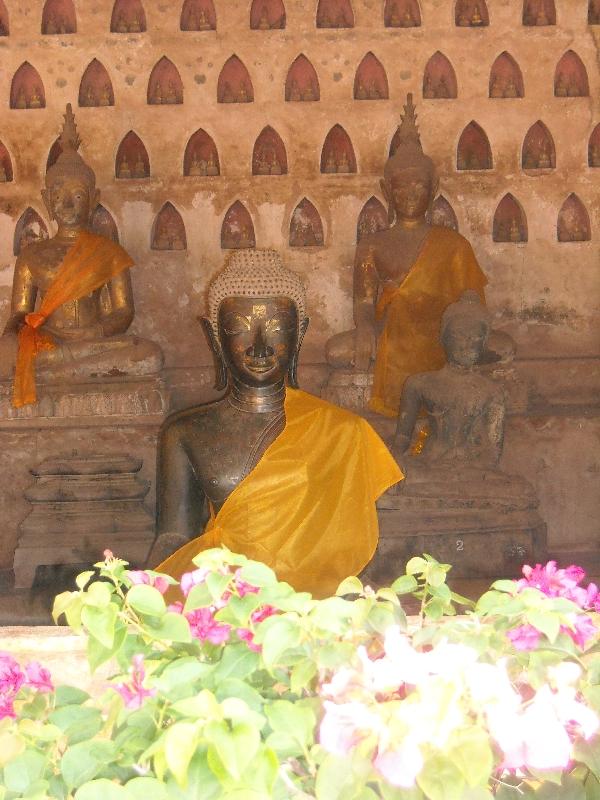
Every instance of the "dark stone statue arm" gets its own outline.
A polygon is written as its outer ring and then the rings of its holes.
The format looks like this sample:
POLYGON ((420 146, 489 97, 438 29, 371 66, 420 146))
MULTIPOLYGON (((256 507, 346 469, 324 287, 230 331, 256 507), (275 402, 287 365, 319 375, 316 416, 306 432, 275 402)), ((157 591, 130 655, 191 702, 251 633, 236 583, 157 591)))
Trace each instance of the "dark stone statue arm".
POLYGON ((27 314, 34 311, 37 293, 37 288, 35 284, 30 270, 24 258, 21 255, 17 260, 14 273, 10 315, 4 329, 4 334, 16 333, 27 314))
POLYGON ((189 540, 201 534, 208 518, 206 498, 194 472, 183 443, 179 425, 167 423, 161 432, 158 445, 157 482, 158 497, 157 534, 177 533, 189 540))
POLYGON ((421 384, 417 376, 411 376, 406 380, 402 392, 399 413, 395 435, 392 447, 392 451, 396 459, 401 466, 410 446, 415 427, 423 401, 421 384))
POLYGON ((375 323, 375 305, 377 297, 377 276, 373 268, 365 267, 368 257, 370 248, 368 240, 363 239, 357 246, 354 267, 354 284, 353 288, 354 306, 354 320, 357 328, 366 325, 374 327, 375 323))
POLYGON ((102 335, 107 336, 113 336, 122 334, 128 329, 134 317, 135 309, 134 310, 133 291, 129 269, 126 269, 110 281, 107 287, 107 292, 101 296, 101 319, 102 335))

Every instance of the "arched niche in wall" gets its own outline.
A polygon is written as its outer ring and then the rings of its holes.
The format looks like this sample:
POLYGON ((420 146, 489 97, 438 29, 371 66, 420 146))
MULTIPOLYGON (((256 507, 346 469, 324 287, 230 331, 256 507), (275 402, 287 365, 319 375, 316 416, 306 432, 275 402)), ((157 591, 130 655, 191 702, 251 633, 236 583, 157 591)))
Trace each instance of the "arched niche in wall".
POLYGON ((289 247, 300 247, 323 246, 324 242, 324 238, 322 221, 316 207, 305 197, 298 204, 293 211, 290 222, 289 241, 289 247))
POLYGON ((152 71, 148 82, 147 95, 147 103, 154 105, 166 104, 167 105, 183 103, 183 84, 179 72, 171 60, 164 56, 156 63, 152 71))
POLYGON ((97 59, 93 59, 85 70, 80 83, 79 94, 79 105, 92 107, 101 106, 114 106, 114 93, 111 80, 107 71, 101 62, 97 59))
POLYGON ((208 177, 220 175, 220 165, 218 153, 216 146, 211 136, 204 129, 198 129, 190 138, 186 147, 184 158, 183 171, 184 176, 195 177, 208 177))
POLYGON ((145 11, 141 0, 115 0, 112 12, 110 30, 115 33, 134 33, 145 32, 147 28, 146 21, 145 11))
POLYGON ((384 23, 385 27, 404 28, 417 27, 421 25, 421 15, 418 0, 386 0, 384 7, 384 23))
POLYGON ((588 0, 588 24, 593 25, 600 25, 600 0, 588 0))
POLYGON ((591 238, 591 229, 589 216, 585 206, 575 193, 571 193, 562 206, 558 214, 557 227, 557 235, 558 241, 562 243, 571 242, 589 241, 591 238))
POLYGON ((250 28, 254 30, 265 30, 284 29, 286 26, 286 14, 285 7, 282 0, 253 0, 250 12, 250 28))
POLYGON ((589 84, 587 71, 580 57, 572 50, 568 50, 562 57, 558 63, 556 68, 554 82, 554 94, 558 97, 578 97, 589 96, 589 84))
POLYGON ((0 183, 9 182, 13 181, 13 172, 12 161, 9 153, 5 145, 0 140, 0 183))
POLYGON ((452 229, 458 232, 459 229, 457 217, 449 201, 443 195, 439 195, 435 200, 432 206, 431 213, 431 223, 436 226, 447 227, 452 229))
POLYGON ((253 149, 252 164, 252 175, 278 175, 287 174, 288 169, 286 149, 283 141, 277 132, 270 126, 266 126, 261 132, 257 138, 253 149))
POLYGON ((12 80, 10 96, 10 108, 15 109, 34 109, 45 108, 46 103, 44 86, 41 78, 38 72, 30 63, 26 61, 17 69, 12 80))
POLYGON ((341 125, 336 124, 328 133, 323 146, 321 156, 320 169, 321 173, 331 174, 332 173, 344 174, 357 172, 356 160, 353 146, 349 136, 341 125))
POLYGON ((457 170, 485 170, 493 168, 492 152, 488 138, 482 127, 478 125, 475 121, 471 121, 465 128, 460 137, 457 149, 457 170))
POLYGON ((254 94, 253 85, 248 71, 243 63, 237 55, 232 55, 225 63, 218 78, 217 91, 217 101, 220 103, 242 103, 254 101, 254 94))
POLYGON ((382 64, 372 52, 368 52, 361 61, 356 71, 354 83, 354 100, 370 100, 389 99, 388 81, 386 72, 382 64))
POLYGON ((285 97, 286 101, 298 102, 305 101, 318 101, 320 98, 320 87, 318 77, 315 69, 311 62, 304 54, 300 54, 293 62, 288 71, 285 87, 285 97))
POLYGON ((183 31, 200 31, 216 30, 216 14, 213 0, 187 0, 183 3, 180 21, 180 29, 183 31))
POLYGON ((498 242, 502 242, 519 243, 528 241, 528 231, 526 215, 521 205, 511 193, 507 193, 500 202, 496 210, 493 221, 493 241, 498 242))
POLYGON ((521 69, 515 60, 506 50, 497 57, 492 66, 490 74, 489 87, 489 97, 498 99, 501 98, 520 98, 524 97, 524 83, 521 69))
POLYGON ((35 241, 48 239, 48 230, 44 221, 41 217, 32 207, 28 207, 20 217, 16 224, 14 236, 13 249, 14 255, 18 256, 24 247, 35 241))
POLYGON ((522 20, 524 26, 547 26, 556 24, 556 12, 554 0, 524 0, 522 20))
POLYGON ((457 0, 455 8, 455 22, 456 26, 465 27, 481 27, 489 25, 489 15, 486 0, 457 0))
POLYGON ((8 13, 4 0, 0 0, 0 36, 8 36, 10 32, 9 24, 9 20, 8 13))
POLYGON ((254 227, 251 216, 242 202, 238 200, 233 203, 226 213, 223 222, 221 232, 221 249, 239 249, 252 248, 256 246, 254 227))
POLYGON ((119 235, 117 226, 113 217, 110 213, 103 205, 99 204, 96 207, 91 216, 90 225, 92 231, 97 234, 105 237, 119 244, 119 235))
POLYGON ((540 119, 528 130, 523 143, 522 154, 522 168, 528 170, 551 169, 556 168, 556 152, 553 138, 549 130, 540 119))
POLYGON ((316 21, 317 28, 354 28, 354 12, 350 0, 319 0, 317 8, 316 21))
POLYGON ((142 179, 150 177, 150 164, 148 154, 145 146, 140 137, 133 131, 129 131, 125 136, 121 142, 118 149, 115 164, 115 174, 118 179, 142 179))
POLYGON ((588 145, 588 163, 589 167, 600 168, 600 122, 595 128, 590 137, 588 145))
POLYGON ((380 200, 373 195, 364 205, 359 215, 357 223, 357 243, 366 236, 388 228, 388 212, 380 200))
POLYGON ((430 57, 425 68, 423 80, 423 99, 455 99, 457 96, 457 83, 456 74, 452 65, 448 58, 442 52, 438 51, 430 57))
POLYGON ((73 4, 73 0, 46 0, 42 13, 41 32, 46 35, 61 34, 74 34, 77 30, 77 25, 75 8, 73 4))
POLYGON ((151 249, 156 250, 187 250, 187 240, 185 226, 182 218, 180 214, 171 202, 167 201, 163 206, 157 215, 152 226, 151 241, 151 249))

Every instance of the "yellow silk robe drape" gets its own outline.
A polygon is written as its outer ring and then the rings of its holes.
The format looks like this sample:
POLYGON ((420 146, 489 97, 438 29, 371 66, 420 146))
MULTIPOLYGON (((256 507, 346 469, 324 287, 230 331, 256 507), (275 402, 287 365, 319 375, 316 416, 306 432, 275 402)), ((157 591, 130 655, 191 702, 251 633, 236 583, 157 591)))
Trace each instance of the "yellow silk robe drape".
POLYGON ((400 286, 386 286, 379 298, 376 309, 377 318, 385 323, 378 343, 370 408, 388 416, 397 416, 402 388, 407 376, 420 372, 439 369, 445 362, 445 355, 439 339, 441 317, 447 306, 456 301, 466 289, 477 290, 484 301, 484 287, 487 281, 467 240, 451 229, 435 225, 430 231, 417 259, 400 286))
POLYGON ((55 348, 52 337, 47 332, 39 330, 51 314, 64 304, 81 298, 100 288, 125 269, 133 265, 133 261, 126 251, 110 239, 83 230, 77 237, 65 256, 44 296, 38 311, 27 314, 18 336, 18 349, 13 392, 13 406, 19 407, 36 402, 35 361, 38 352, 55 348))
POLYGON ((287 388, 285 403, 285 428, 266 450, 259 462, 232 492, 202 535, 186 544, 155 569, 177 577, 195 568, 191 559, 203 550, 221 545, 272 566, 280 580, 288 581, 297 591, 311 591, 316 597, 332 594, 345 577, 356 574, 372 559, 378 540, 378 524, 375 501, 386 489, 403 478, 402 473, 381 439, 364 419, 309 394, 287 388))

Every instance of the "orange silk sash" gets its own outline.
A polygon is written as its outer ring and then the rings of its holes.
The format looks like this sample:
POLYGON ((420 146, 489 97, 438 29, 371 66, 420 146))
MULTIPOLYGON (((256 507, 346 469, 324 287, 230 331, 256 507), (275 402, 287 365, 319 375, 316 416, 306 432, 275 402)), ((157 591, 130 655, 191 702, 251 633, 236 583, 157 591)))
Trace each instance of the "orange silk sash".
POLYGON ((125 269, 133 265, 133 261, 123 248, 109 239, 83 230, 68 251, 44 297, 37 312, 27 314, 18 335, 18 348, 12 404, 17 408, 36 402, 35 359, 39 352, 52 349, 56 346, 50 334, 39 329, 53 312, 66 302, 77 300, 100 288, 125 269))
POLYGON ((378 342, 372 397, 370 407, 375 411, 391 417, 397 416, 403 384, 408 376, 417 373, 441 368, 445 362, 445 355, 439 340, 441 317, 447 306, 456 301, 466 289, 477 290, 484 302, 484 287, 487 282, 468 241, 449 228, 435 226, 430 231, 419 256, 400 286, 386 286, 377 302, 376 313, 378 319, 385 319, 384 327, 378 342))
POLYGON ((318 597, 332 594, 345 577, 356 574, 372 559, 378 540, 378 523, 375 501, 386 489, 403 478, 402 473, 381 439, 364 419, 309 394, 288 388, 285 401, 285 428, 266 450, 259 462, 232 492, 202 535, 186 544, 155 569, 177 577, 195 568, 191 559, 203 550, 224 545, 231 550, 271 565, 280 580, 288 581, 297 591, 309 591, 318 597))

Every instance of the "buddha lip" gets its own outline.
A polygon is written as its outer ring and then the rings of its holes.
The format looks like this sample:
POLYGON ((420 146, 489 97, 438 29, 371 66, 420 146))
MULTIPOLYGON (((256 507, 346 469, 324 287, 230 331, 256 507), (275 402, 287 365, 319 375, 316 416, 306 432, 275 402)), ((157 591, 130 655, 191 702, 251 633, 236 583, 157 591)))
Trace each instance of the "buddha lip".
POLYGON ((258 360, 249 360, 245 362, 246 367, 253 372, 262 373, 270 371, 277 363, 272 359, 267 360, 265 359, 260 359, 258 360))

